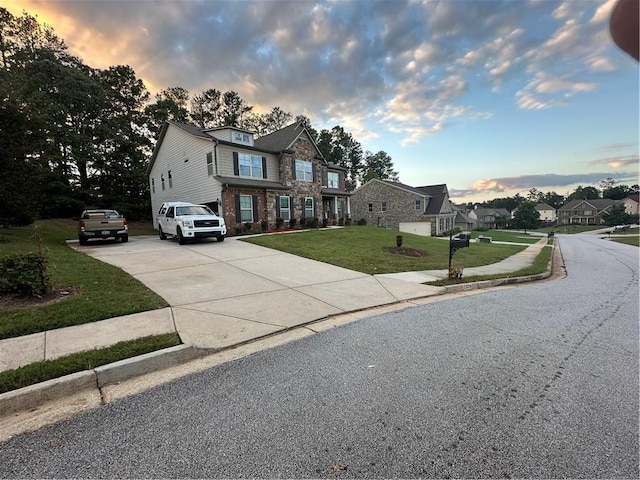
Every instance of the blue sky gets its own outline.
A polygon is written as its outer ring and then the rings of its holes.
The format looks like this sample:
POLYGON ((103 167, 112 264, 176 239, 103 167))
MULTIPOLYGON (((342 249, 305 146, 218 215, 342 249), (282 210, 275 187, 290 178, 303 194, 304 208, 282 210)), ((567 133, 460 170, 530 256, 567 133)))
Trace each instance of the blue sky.
POLYGON ((235 91, 258 111, 266 112, 276 105, 295 115, 306 114, 317 130, 342 125, 369 151, 385 150, 392 158, 402 182, 413 186, 446 183, 454 201, 477 201, 526 193, 532 188, 568 195, 577 185, 594 186, 607 177, 627 185, 638 184, 639 90, 638 64, 614 46, 608 31, 608 19, 615 0, 553 0, 339 1, 174 1, 4 0, 5 7, 18 16, 23 9, 49 25, 86 64, 100 68, 122 64, 131 65, 152 93, 171 86, 185 87, 193 96, 209 88, 235 91))

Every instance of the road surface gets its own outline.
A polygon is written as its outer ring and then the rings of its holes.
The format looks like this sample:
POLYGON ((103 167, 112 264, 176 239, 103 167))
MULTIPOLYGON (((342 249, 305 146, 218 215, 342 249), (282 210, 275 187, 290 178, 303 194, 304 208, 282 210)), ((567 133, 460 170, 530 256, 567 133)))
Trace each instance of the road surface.
MULTIPOLYGON (((638 478, 639 355, 638 248, 602 240, 594 235, 559 236, 568 274, 564 279, 485 291, 373 317, 256 354, 171 383, 48 428, 0 444, 0 477, 208 477, 330 478, 433 477, 638 478)), ((281 308, 296 309, 295 303, 281 308)))

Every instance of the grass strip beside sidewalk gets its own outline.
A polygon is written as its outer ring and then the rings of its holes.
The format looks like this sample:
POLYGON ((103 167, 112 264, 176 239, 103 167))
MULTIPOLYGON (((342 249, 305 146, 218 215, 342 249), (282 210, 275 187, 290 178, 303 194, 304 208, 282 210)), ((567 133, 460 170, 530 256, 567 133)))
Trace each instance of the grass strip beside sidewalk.
POLYGON ((55 359, 33 363, 16 369, 0 372, 0 394, 70 374, 91 369, 118 361, 174 346, 180 345, 181 341, 177 333, 170 333, 160 335, 150 336, 130 341, 120 342, 109 347, 77 353, 55 359))

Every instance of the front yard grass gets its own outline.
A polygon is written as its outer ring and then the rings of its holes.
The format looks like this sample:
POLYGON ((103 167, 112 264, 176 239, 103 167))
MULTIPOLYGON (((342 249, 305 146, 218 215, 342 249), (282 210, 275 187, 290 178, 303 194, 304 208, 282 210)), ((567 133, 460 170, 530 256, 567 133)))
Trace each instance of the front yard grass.
POLYGON ((609 240, 624 244, 631 245, 638 247, 640 247, 640 237, 636 234, 635 236, 613 237, 609 240))
MULTIPOLYGON (((442 269, 448 269, 449 253, 449 245, 448 238, 440 238, 426 237, 402 232, 403 248, 419 250, 425 253, 421 258, 385 251, 385 248, 396 248, 396 237, 400 232, 372 226, 351 226, 351 227, 311 230, 289 233, 265 235, 242 239, 248 242, 368 274, 396 273, 400 272, 442 269)), ((458 250, 453 257, 455 265, 466 267, 481 266, 498 262, 526 248, 522 245, 483 244, 471 242, 470 247, 458 250)), ((488 237, 494 232, 481 232, 488 237)))
MULTIPOLYGON (((76 223, 68 220, 42 220, 29 227, 15 227, 0 230, 0 257, 4 258, 12 254, 26 252, 43 250, 48 260, 48 272, 52 285, 65 287, 73 294, 62 301, 48 305, 2 310, 0 317, 0 339, 13 337, 130 314, 152 310, 168 306, 167 302, 131 276, 118 268, 99 261, 70 248, 64 241, 76 238, 76 223)), ((131 228, 131 234, 135 234, 135 228, 131 228)))

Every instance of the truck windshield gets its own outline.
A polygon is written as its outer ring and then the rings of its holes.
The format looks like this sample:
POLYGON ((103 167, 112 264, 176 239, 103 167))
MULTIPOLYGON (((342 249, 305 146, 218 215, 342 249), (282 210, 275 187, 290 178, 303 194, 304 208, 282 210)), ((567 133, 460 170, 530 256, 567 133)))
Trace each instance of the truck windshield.
POLYGON ((176 207, 176 216, 195 215, 211 215, 214 213, 205 206, 186 206, 182 207, 176 207))

